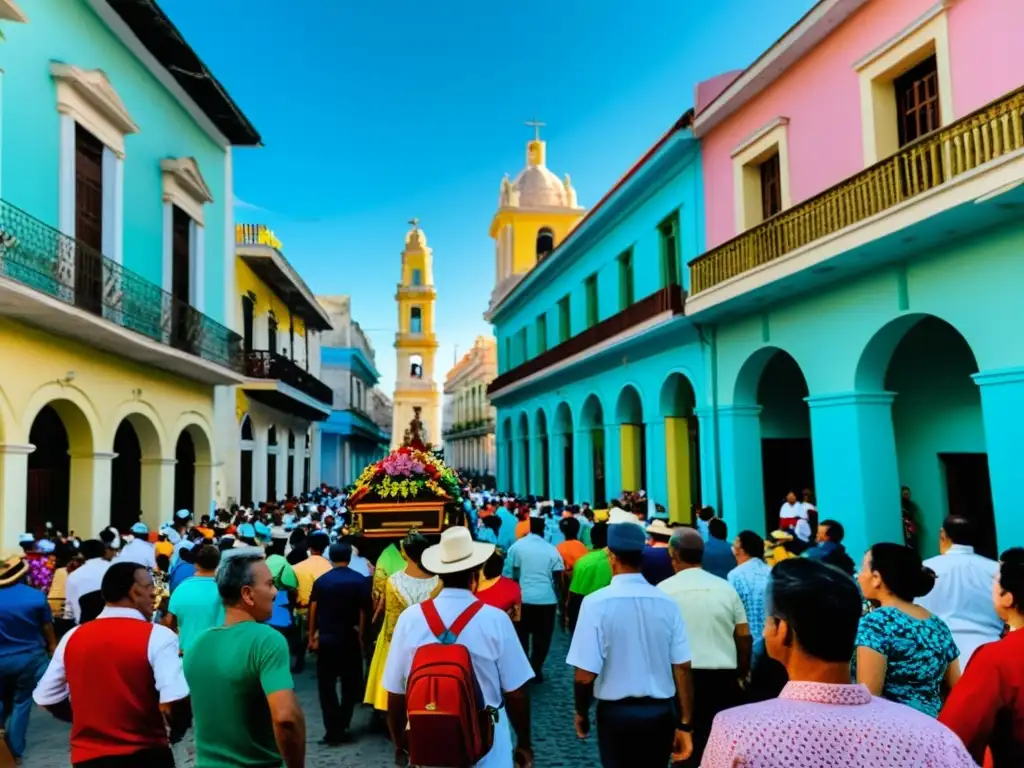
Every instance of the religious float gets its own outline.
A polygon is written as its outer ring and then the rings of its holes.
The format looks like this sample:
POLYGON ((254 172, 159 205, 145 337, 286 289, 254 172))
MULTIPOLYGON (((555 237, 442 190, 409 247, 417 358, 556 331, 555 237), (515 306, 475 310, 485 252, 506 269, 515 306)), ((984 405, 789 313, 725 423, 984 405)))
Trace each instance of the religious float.
POLYGON ((436 535, 448 527, 461 521, 463 502, 458 474, 441 460, 421 438, 420 408, 414 408, 415 415, 404 435, 403 444, 384 458, 367 466, 358 479, 347 500, 351 526, 371 549, 383 548, 392 540, 403 538, 411 528, 425 535, 436 535))

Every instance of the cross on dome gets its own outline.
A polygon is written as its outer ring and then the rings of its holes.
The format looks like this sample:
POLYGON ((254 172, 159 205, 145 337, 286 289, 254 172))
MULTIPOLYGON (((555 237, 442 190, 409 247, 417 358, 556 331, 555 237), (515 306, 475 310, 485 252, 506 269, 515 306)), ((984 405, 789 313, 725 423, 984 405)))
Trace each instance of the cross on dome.
POLYGON ((535 131, 535 141, 540 141, 540 128, 546 127, 546 123, 534 119, 534 120, 527 121, 523 124, 529 127, 533 127, 535 131))

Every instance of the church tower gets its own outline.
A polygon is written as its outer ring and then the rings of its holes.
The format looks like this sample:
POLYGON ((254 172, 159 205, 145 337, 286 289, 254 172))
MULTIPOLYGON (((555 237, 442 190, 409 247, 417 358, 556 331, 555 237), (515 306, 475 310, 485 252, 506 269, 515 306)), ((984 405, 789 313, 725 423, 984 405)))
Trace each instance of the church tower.
POLYGON ((547 257, 568 234, 586 212, 578 203, 577 196, 568 173, 562 180, 546 167, 546 143, 540 137, 540 129, 545 123, 530 121, 525 124, 534 128, 535 136, 526 144, 526 166, 512 181, 507 174, 500 184, 498 209, 490 224, 490 235, 495 241, 495 284, 485 319, 489 320, 491 311, 535 264, 547 257))
POLYGON ((436 298, 432 267, 432 253, 416 218, 409 222, 412 226, 405 239, 405 248, 401 255, 402 273, 395 297, 398 311, 398 330, 394 344, 397 357, 396 380, 393 403, 392 448, 401 446, 405 434, 416 415, 416 408, 420 409, 419 416, 423 426, 422 439, 436 447, 440 444, 440 390, 434 379, 434 358, 439 345, 434 332, 434 309, 436 298))

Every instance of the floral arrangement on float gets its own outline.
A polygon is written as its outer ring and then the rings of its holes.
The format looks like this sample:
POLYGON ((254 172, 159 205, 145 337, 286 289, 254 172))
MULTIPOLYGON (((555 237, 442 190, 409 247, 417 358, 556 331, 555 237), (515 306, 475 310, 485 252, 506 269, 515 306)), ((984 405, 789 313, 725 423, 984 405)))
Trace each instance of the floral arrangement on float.
POLYGON ((431 452, 407 445, 395 450, 385 458, 365 468, 348 499, 348 507, 356 507, 364 503, 422 502, 461 503, 461 494, 458 475, 431 452))

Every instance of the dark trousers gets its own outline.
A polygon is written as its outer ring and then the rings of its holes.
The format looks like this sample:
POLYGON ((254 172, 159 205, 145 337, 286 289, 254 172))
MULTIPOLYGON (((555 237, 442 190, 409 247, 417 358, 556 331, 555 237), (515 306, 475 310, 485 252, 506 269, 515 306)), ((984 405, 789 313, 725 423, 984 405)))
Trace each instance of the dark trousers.
POLYGON ((567 601, 567 615, 570 632, 574 633, 582 603, 584 596, 580 594, 570 592, 567 601))
POLYGON ((159 749, 145 750, 131 754, 100 758, 74 763, 74 768, 138 768, 143 765, 147 768, 176 768, 171 748, 161 748, 159 749))
POLYGON ((555 625, 557 604, 539 605, 523 604, 520 619, 516 628, 522 647, 530 658, 531 665, 535 673, 540 675, 550 647, 555 625))
POLYGON ((355 707, 362 699, 364 692, 363 659, 357 635, 354 630, 349 638, 320 638, 316 667, 319 699, 327 739, 339 736, 349 728, 355 707), (338 696, 338 684, 340 680, 341 693, 340 702, 338 696))
POLYGON ((720 712, 744 703, 743 694, 738 682, 736 669, 691 669, 693 688, 694 711, 693 716, 693 752, 690 758, 682 763, 685 768, 697 768, 700 764, 703 753, 709 738, 714 717, 720 712))
POLYGON ((670 760, 678 718, 674 699, 629 698, 615 701, 598 701, 596 715, 597 735, 601 765, 605 768, 666 768, 670 760))

